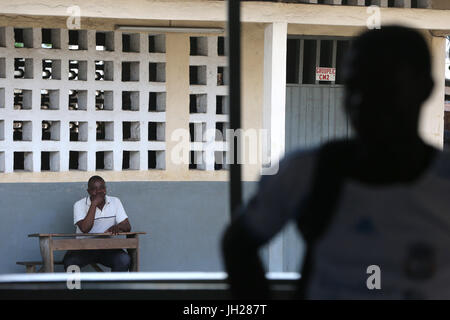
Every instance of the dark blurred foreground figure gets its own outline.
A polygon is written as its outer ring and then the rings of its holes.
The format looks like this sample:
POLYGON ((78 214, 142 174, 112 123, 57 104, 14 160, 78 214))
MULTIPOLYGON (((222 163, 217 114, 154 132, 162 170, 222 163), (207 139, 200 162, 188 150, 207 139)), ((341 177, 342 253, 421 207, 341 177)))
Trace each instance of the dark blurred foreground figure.
POLYGON ((404 27, 392 26, 366 32, 356 38, 346 62, 345 79, 346 86, 345 107, 357 135, 353 139, 330 142, 316 149, 294 152, 281 161, 278 175, 263 176, 259 185, 259 191, 240 211, 238 216, 227 229, 222 242, 225 265, 234 298, 271 298, 270 293, 257 250, 276 235, 290 220, 294 220, 306 243, 306 252, 298 288, 298 298, 321 299, 417 299, 450 298, 450 199, 447 195, 450 185, 450 156, 428 145, 418 135, 418 123, 421 107, 432 91, 431 60, 426 42, 418 32, 404 27), (369 290, 366 282, 371 276, 366 269, 372 265, 380 266, 380 289, 369 290))

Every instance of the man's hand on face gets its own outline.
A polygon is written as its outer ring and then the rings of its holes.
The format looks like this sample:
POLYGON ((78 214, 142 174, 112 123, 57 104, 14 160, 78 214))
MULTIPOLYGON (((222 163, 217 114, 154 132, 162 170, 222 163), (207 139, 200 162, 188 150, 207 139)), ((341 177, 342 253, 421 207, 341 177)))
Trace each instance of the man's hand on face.
POLYGON ((91 204, 97 207, 101 205, 103 202, 105 198, 105 195, 100 193, 96 193, 91 200, 91 204))
POLYGON ((101 180, 97 180, 92 183, 88 186, 88 190, 87 190, 90 196, 91 200, 91 204, 96 206, 97 207, 101 206, 104 202, 106 193, 106 189, 105 182, 101 180))
POLYGON ((107 231, 106 229, 105 233, 110 233, 114 235, 118 234, 120 232, 119 227, 118 225, 113 225, 115 226, 111 226, 107 231))

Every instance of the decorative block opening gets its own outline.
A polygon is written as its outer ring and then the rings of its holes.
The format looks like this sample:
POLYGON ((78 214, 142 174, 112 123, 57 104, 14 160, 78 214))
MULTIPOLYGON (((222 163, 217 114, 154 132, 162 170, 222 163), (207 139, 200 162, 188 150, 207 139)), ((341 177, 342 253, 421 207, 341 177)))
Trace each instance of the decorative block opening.
POLYGON ((5 121, 4 120, 0 120, 0 141, 3 141, 5 138, 5 123, 4 125, 5 121))
POLYGON ((32 90, 22 89, 14 89, 14 110, 31 110, 32 108, 32 90))
POLYGON ((42 140, 48 140, 59 141, 60 139, 60 121, 55 121, 46 120, 42 121, 42 140))
POLYGON ((165 123, 163 122, 149 122, 148 125, 148 141, 165 141, 165 123))
POLYGON ((218 44, 217 42, 218 47, 217 48, 217 52, 218 56, 224 56, 226 55, 225 42, 225 37, 219 36, 218 39, 218 44))
POLYGON ((96 61, 95 62, 95 80, 102 81, 113 81, 114 74, 113 69, 113 61, 106 61, 98 60, 96 61))
POLYGON ((17 48, 33 48, 33 32, 32 28, 14 28, 14 47, 17 48))
POLYGON ((166 105, 166 93, 164 92, 150 92, 149 95, 149 109, 147 109, 151 112, 161 112, 165 111, 166 105))
POLYGON ((149 64, 149 81, 152 82, 165 82, 166 77, 165 74, 165 63, 161 63, 151 62, 149 64))
POLYGON ((0 47, 6 47, 6 31, 5 27, 0 27, 0 47))
POLYGON ((0 108, 5 108, 5 88, 0 88, 0 108))
POLYGON ((228 72, 228 68, 226 67, 218 67, 217 70, 217 86, 228 85, 229 85, 228 72))
POLYGON ((205 142, 206 140, 206 123, 199 122, 201 123, 189 123, 190 135, 190 141, 193 142, 205 142))
POLYGON ((228 122, 216 122, 215 128, 216 130, 215 137, 215 141, 226 141, 226 131, 228 128, 228 122))
POLYGON ((96 170, 113 170, 113 151, 99 151, 97 152, 96 153, 96 170))
POLYGON ((228 167, 226 157, 226 152, 222 151, 215 151, 214 154, 214 170, 224 170, 228 169, 228 167))
POLYGON ((139 141, 140 139, 140 123, 139 121, 135 122, 124 121, 123 123, 122 121, 122 131, 123 141, 139 141))
POLYGON ((165 47, 165 35, 149 35, 148 40, 149 38, 149 52, 152 53, 164 53, 166 52, 165 47))
POLYGON ((70 141, 81 141, 83 142, 88 141, 88 122, 71 121, 70 123, 69 121, 69 133, 70 141))
POLYGON ((190 85, 206 85, 207 83, 207 79, 206 70, 207 70, 206 66, 190 66, 189 69, 189 77, 190 85))
POLYGON ((51 79, 60 80, 61 78, 61 60, 57 60, 45 59, 43 60, 42 61, 42 78, 45 79, 51 79))
POLYGON ((122 110, 134 111, 138 111, 139 109, 139 91, 123 91, 122 94, 122 110))
POLYGON ((68 109, 71 110, 77 111, 78 110, 87 110, 87 90, 69 90, 69 104, 68 109))
POLYGON ((122 62, 122 81, 139 81, 139 62, 122 62))
POLYGON ((14 156, 13 154, 14 159, 13 170, 16 171, 29 171, 29 172, 33 171, 33 156, 32 152, 14 152, 14 156))
POLYGON ((45 49, 60 49, 61 47, 61 33, 60 29, 47 29, 43 28, 42 31, 42 38, 41 47, 45 49))
POLYGON ((105 90, 96 90, 96 110, 113 110, 113 91, 105 90))
POLYGON ((86 81, 87 79, 87 61, 69 60, 69 69, 68 80, 77 80, 86 81))
POLYGON ((13 121, 13 141, 32 141, 32 121, 13 121))
POLYGON ((74 170, 87 171, 87 152, 85 151, 69 151, 69 170, 74 170))
POLYGON ((155 169, 164 170, 165 168, 165 151, 161 151, 152 150, 148 151, 148 169, 155 169))
POLYGON ((114 32, 101 32, 97 31, 96 34, 96 50, 99 51, 114 51, 114 32))
POLYGON ((140 168, 140 155, 139 151, 128 151, 124 150, 123 152, 122 163, 122 170, 139 170, 140 168))
POLYGON ((71 50, 87 50, 88 48, 87 30, 68 30, 69 34, 69 44, 68 49, 71 50))
POLYGON ((33 79, 33 59, 18 58, 14 58, 14 78, 17 79, 33 79))
POLYGON ((216 114, 220 115, 221 114, 229 114, 228 96, 216 96, 216 114))
POLYGON ((204 151, 192 151, 191 150, 190 155, 189 169, 193 170, 197 169, 198 170, 205 170, 206 168, 206 166, 204 156, 204 151))
POLYGON ((139 53, 140 51, 140 34, 128 34, 124 33, 123 35, 122 33, 122 51, 125 52, 132 52, 139 53))
POLYGON ((207 111, 207 94, 190 94, 189 103, 190 109, 190 113, 206 113, 207 111))
POLYGON ((41 109, 44 110, 58 110, 59 108, 59 90, 50 90, 45 89, 41 90, 41 109))
POLYGON ((5 172, 5 152, 0 152, 0 172, 5 172))
POLYGON ((0 78, 6 78, 6 59, 4 58, 0 58, 0 78))
POLYGON ((190 37, 190 55, 193 56, 207 56, 208 54, 208 38, 206 37, 190 37))
POLYGON ((427 0, 411 0, 411 8, 432 8, 430 6, 431 1, 427 0))
POLYGON ((98 122, 100 121, 96 122, 96 140, 99 141, 113 141, 114 139, 114 122, 98 122))
POLYGON ((51 171, 55 172, 60 171, 60 153, 58 152, 50 152, 44 151, 42 152, 41 153, 41 171, 51 171))

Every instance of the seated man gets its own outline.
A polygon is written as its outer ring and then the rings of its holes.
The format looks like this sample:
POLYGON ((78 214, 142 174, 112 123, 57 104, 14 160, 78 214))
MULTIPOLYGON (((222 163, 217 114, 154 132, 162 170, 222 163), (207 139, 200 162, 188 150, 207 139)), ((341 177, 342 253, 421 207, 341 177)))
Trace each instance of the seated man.
MULTIPOLYGON (((77 233, 107 233, 116 234, 119 232, 130 232, 131 226, 122 204, 120 200, 116 197, 106 196, 106 190, 105 181, 99 176, 92 176, 88 182, 88 187, 87 191, 89 195, 74 204, 74 223, 77 227, 77 233)), ((92 263, 99 263, 111 268, 112 273, 120 271, 124 272, 129 270, 130 264, 130 256, 122 249, 113 249, 111 250, 80 250, 68 251, 64 257, 64 265, 65 271, 71 265, 76 265, 82 267, 92 263)))

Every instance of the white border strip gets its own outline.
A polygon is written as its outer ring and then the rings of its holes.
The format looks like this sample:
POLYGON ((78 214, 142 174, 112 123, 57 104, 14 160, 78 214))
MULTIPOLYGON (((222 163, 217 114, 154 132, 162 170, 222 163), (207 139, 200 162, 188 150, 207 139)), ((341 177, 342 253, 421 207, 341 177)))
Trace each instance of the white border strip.
MULTIPOLYGON (((137 273, 130 272, 98 273, 93 272, 89 273, 80 273, 80 281, 160 281, 169 280, 173 281, 196 280, 215 280, 222 281, 227 279, 227 274, 224 272, 135 272, 137 273)), ((73 273, 41 273, 39 274, 6 274, 0 275, 0 283, 29 282, 54 282, 67 281, 68 277, 73 278, 73 273)), ((300 273, 282 272, 270 272, 265 275, 269 280, 298 280, 300 277, 300 273)))

